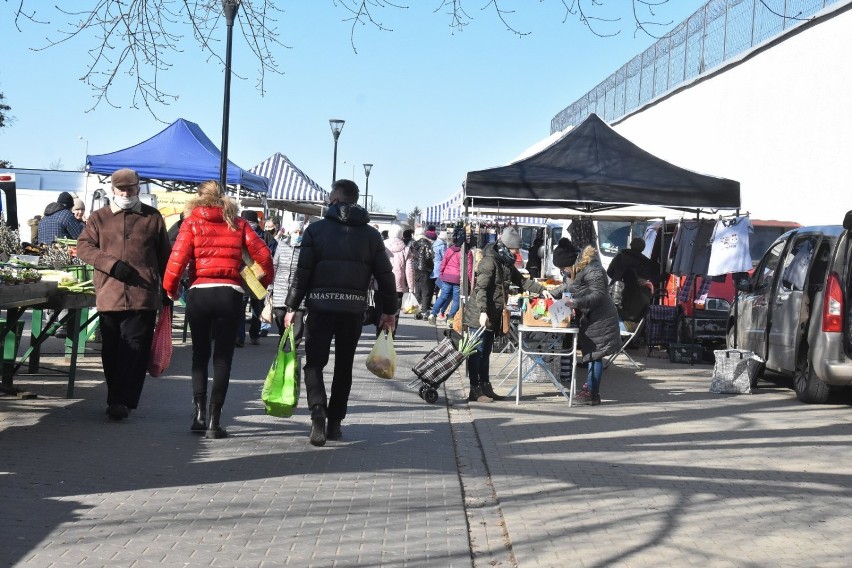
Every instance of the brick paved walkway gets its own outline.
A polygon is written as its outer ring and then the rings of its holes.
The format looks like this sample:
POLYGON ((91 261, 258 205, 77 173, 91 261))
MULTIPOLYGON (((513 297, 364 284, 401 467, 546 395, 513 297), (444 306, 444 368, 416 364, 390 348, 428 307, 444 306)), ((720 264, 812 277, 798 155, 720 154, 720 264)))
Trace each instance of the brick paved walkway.
POLYGON ((397 380, 374 379, 362 366, 371 338, 365 334, 356 361, 356 379, 343 440, 318 449, 307 444, 309 418, 303 406, 290 420, 266 417, 258 399, 263 377, 274 353, 276 337, 238 351, 224 419, 231 436, 224 440, 205 440, 190 433, 189 347, 178 343, 169 375, 147 381, 141 407, 124 423, 110 423, 103 414, 105 393, 94 357, 85 360, 74 400, 65 400, 62 378, 18 377, 16 383, 40 395, 32 401, 0 396, 0 525, 3 531, 0 564, 27 566, 81 565, 288 566, 841 566, 852 553, 852 429, 848 395, 821 406, 800 405, 786 385, 767 383, 752 397, 708 394, 710 366, 674 365, 660 359, 648 359, 649 369, 639 374, 620 366, 604 372, 603 406, 569 408, 548 383, 527 385, 520 407, 511 402, 467 406, 461 374, 450 379, 437 404, 428 405, 407 388, 411 367, 437 339, 436 330, 406 316, 396 345, 401 358, 397 380))

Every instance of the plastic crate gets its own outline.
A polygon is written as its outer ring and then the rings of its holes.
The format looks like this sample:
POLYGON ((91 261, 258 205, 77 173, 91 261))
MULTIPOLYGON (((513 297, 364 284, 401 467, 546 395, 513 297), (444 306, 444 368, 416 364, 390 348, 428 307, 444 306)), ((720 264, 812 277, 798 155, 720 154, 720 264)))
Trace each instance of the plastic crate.
POLYGON ((671 363, 692 364, 702 361, 703 349, 700 344, 684 344, 674 343, 669 346, 668 353, 669 359, 671 363))

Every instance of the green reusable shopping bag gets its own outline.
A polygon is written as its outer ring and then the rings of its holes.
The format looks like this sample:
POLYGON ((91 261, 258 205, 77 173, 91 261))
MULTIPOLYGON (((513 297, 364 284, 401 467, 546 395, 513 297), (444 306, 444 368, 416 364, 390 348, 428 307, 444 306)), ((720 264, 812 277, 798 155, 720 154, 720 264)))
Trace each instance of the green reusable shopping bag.
POLYGON ((295 344, 293 326, 289 325, 286 329, 280 340, 275 358, 265 380, 262 391, 262 398, 268 415, 280 417, 291 417, 298 402, 300 386, 300 363, 295 344))

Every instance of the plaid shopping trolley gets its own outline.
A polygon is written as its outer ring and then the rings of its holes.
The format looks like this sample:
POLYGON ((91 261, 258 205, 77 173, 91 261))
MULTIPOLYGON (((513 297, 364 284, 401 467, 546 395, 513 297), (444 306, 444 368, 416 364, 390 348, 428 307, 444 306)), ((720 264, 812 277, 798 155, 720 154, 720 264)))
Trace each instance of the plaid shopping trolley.
POLYGON ((412 369, 417 378, 409 383, 409 388, 416 388, 419 384, 419 396, 428 403, 435 403, 438 398, 437 388, 442 384, 457 370, 466 357, 457 350, 451 338, 445 337, 439 344, 428 352, 412 369))

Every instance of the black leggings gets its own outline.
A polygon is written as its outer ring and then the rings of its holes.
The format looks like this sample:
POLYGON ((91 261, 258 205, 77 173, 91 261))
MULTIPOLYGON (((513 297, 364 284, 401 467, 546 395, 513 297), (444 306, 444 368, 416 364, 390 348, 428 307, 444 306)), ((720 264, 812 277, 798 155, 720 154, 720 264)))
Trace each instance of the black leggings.
POLYGON ((211 395, 211 402, 223 404, 227 392, 236 339, 241 318, 244 317, 242 293, 228 286, 193 288, 188 291, 186 314, 190 327, 192 343, 192 383, 194 396, 198 397, 207 395, 208 367, 212 350, 213 360, 213 385, 211 395), (215 347, 210 344, 215 343, 215 347))

